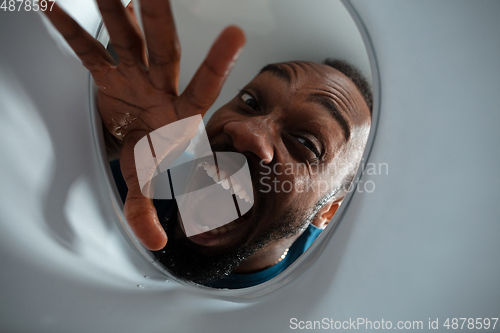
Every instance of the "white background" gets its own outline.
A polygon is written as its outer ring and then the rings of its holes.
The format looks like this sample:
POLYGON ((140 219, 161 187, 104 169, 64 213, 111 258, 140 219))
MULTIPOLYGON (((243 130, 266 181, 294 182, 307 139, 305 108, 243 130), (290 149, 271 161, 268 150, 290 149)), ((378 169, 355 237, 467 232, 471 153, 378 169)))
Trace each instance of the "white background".
MULTIPOLYGON (((423 320, 439 318, 441 323, 448 317, 500 317, 500 272, 498 262, 500 252, 499 157, 500 51, 500 1, 382 1, 352 0, 353 5, 370 33, 380 71, 380 120, 369 163, 389 163, 389 175, 367 175, 362 179, 376 182, 375 193, 356 194, 320 258, 294 281, 265 297, 239 303, 216 299, 172 282, 166 282, 126 243, 119 230, 93 142, 87 101, 88 75, 73 55, 58 48, 35 13, 0 13, 0 164, 2 173, 0 177, 0 330, 7 332, 188 332, 206 331, 288 332, 290 317, 306 320, 365 318, 372 320, 423 320)), ((88 30, 95 30, 97 21, 76 6, 88 30)), ((269 28, 258 12, 255 35, 269 28)), ((191 33, 180 29, 181 39, 191 33)))

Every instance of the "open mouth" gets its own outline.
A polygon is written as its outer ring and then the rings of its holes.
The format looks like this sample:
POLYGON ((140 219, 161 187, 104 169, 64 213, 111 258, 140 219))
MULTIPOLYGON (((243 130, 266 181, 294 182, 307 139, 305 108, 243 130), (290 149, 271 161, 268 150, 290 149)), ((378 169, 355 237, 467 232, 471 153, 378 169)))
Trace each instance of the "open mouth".
POLYGON ((209 246, 228 247, 233 245, 240 241, 246 235, 248 227, 247 227, 247 222, 251 213, 249 212, 248 216, 242 217, 232 222, 218 228, 202 233, 187 238, 194 243, 204 246, 209 246))
POLYGON ((216 183, 221 185, 225 190, 230 190, 231 194, 235 194, 239 198, 253 205, 253 195, 249 195, 247 192, 248 188, 241 185, 242 181, 238 179, 238 177, 234 175, 230 177, 228 172, 224 170, 209 162, 203 162, 202 165, 208 176, 210 176, 216 183))
POLYGON ((179 216, 183 232, 191 241, 200 245, 209 246, 219 245, 223 247, 241 240, 245 235, 248 228, 244 226, 250 217, 254 201, 254 192, 246 158, 242 154, 231 152, 216 152, 212 157, 208 156, 197 160, 189 169, 184 172, 185 185, 181 193, 174 188, 179 209, 179 216))

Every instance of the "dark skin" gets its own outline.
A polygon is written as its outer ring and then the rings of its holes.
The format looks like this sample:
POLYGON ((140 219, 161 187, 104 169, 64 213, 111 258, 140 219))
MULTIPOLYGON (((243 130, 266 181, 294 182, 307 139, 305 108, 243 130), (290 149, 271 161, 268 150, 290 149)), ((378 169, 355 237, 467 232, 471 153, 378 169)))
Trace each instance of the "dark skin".
POLYGON ((178 93, 178 83, 180 59, 180 47, 170 6, 168 1, 142 0, 142 17, 146 40, 145 42, 131 13, 124 8, 119 0, 98 0, 97 3, 120 61, 118 67, 103 46, 83 29, 55 3, 51 11, 44 12, 90 72, 98 88, 98 108, 104 124, 110 133, 122 141, 120 154, 121 170, 129 189, 124 208, 124 214, 132 230, 144 246, 152 250, 158 250, 164 247, 167 241, 167 236, 160 223, 151 199, 144 197, 141 193, 135 168, 133 149, 136 143, 148 133, 173 122, 198 114, 204 115, 217 97, 245 42, 245 37, 241 29, 231 26, 224 29, 212 46, 207 56, 183 94, 178 93), (149 52, 149 60, 145 59, 145 48, 149 52))
MULTIPOLYGON (((266 195, 255 193, 255 205, 260 205, 265 200, 269 209, 253 223, 244 223, 251 235, 258 235, 275 223, 275 216, 280 216, 291 210, 301 211, 305 214, 322 198, 339 186, 349 167, 356 164, 361 158, 370 128, 370 113, 362 96, 352 82, 344 75, 335 69, 325 65, 301 61, 278 64, 275 66, 288 73, 289 80, 272 71, 265 71, 257 76, 231 101, 214 113, 207 125, 207 133, 211 144, 224 144, 233 146, 235 150, 246 155, 248 159, 272 168, 271 179, 278 181, 278 190, 266 195), (320 101, 319 95, 331 102, 346 120, 350 135, 347 139, 340 123, 320 101), (307 189, 307 183, 322 184, 329 184, 329 187, 319 186, 307 189), (286 182, 293 184, 292 191, 287 192, 289 187, 279 187, 286 182), (286 174, 286 168, 294 170, 293 174, 286 174)), ((238 267, 237 272, 252 272, 271 266, 296 239, 300 234, 272 244, 258 251, 238 267)), ((311 223, 320 228, 325 228, 343 200, 343 196, 334 196, 316 213, 311 223)), ((227 245, 239 242, 237 238, 227 240, 227 245)), ((258 186, 254 179, 254 191, 258 186)), ((275 186, 270 180, 265 183, 275 186)))
MULTIPOLYGON (((352 165, 360 160, 368 135, 370 123, 369 109, 355 86, 346 76, 329 66, 306 62, 289 62, 276 66, 289 75, 289 80, 275 71, 266 71, 258 75, 232 100, 213 115, 206 127, 211 144, 229 146, 235 151, 245 154, 251 166, 258 168, 261 163, 277 171, 269 176, 283 184, 287 180, 294 186, 290 193, 257 193, 259 179, 253 176, 255 203, 241 227, 229 232, 206 250, 216 252, 239 242, 245 237, 247 243, 279 222, 276 218, 292 210, 307 215, 318 201, 339 186, 352 165), (350 134, 346 139, 345 128, 325 105, 324 99, 328 101, 346 121, 350 134), (307 191, 307 182, 328 182, 330 187, 307 191), (259 204, 268 209, 257 216, 254 211, 259 204), (292 174, 285 174, 285 166, 298 170, 292 174)), ((102 45, 87 33, 55 4, 53 10, 44 12, 89 70, 98 87, 98 109, 108 131, 121 141, 120 162, 123 175, 129 189, 124 208, 125 217, 139 240, 150 250, 159 250, 165 246, 168 238, 159 222, 152 200, 143 196, 138 184, 133 151, 135 144, 148 133, 173 122, 198 114, 204 115, 217 97, 245 42, 245 36, 239 27, 231 26, 222 31, 185 91, 179 95, 177 88, 179 73, 180 48, 170 7, 169 1, 141 0, 142 17, 146 38, 145 42, 132 14, 122 6, 119 0, 96 0, 120 60, 117 66, 102 45)), ((272 243, 260 249, 238 267, 237 272, 255 272, 273 265, 301 233, 272 243)), ((332 196, 313 216, 310 222, 322 229, 326 226, 342 201, 343 196, 332 196)))

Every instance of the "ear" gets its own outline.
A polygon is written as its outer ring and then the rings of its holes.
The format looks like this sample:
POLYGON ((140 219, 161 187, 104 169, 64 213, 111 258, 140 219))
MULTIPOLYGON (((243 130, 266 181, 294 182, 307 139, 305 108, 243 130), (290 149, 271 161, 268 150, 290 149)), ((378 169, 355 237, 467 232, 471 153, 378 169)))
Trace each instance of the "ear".
POLYGON ((318 212, 315 217, 311 223, 318 228, 322 229, 326 228, 326 227, 340 206, 344 198, 340 198, 340 199, 326 203, 318 212))

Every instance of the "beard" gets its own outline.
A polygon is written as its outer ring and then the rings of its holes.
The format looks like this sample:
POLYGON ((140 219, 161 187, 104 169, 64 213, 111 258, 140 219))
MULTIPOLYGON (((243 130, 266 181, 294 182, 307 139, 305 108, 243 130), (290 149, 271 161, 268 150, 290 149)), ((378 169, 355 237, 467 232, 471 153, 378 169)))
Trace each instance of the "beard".
MULTIPOLYGON (((165 267, 171 273, 178 278, 200 284, 206 284, 220 279, 228 275, 253 254, 260 249, 266 246, 297 234, 303 232, 313 218, 315 214, 301 214, 296 211, 289 211, 271 226, 248 243, 247 240, 249 235, 238 244, 225 249, 219 253, 207 253, 207 248, 192 242, 184 235, 180 236, 175 231, 178 222, 175 208, 169 218, 165 218, 162 223, 169 238, 167 244, 162 250, 153 252, 155 256, 165 267)), ((254 223, 265 217, 263 214, 266 209, 258 207, 252 215, 253 221, 248 221, 254 223)))
MULTIPOLYGON (((201 284, 207 284, 220 279, 228 275, 253 254, 264 247, 303 232, 307 227, 321 207, 319 203, 306 211, 289 209, 275 220, 268 221, 269 227, 250 240, 251 232, 257 225, 275 215, 273 204, 274 200, 269 200, 270 193, 264 194, 260 180, 262 173, 262 168, 253 156, 246 156, 250 172, 255 195, 254 206, 250 211, 249 220, 245 222, 250 224, 249 232, 239 243, 223 250, 216 252, 207 247, 202 246, 190 241, 183 232, 179 232, 178 210, 176 204, 160 220, 168 236, 168 243, 162 250, 153 252, 156 258, 175 276, 181 279, 201 284)), ((211 146, 213 151, 228 152, 236 152, 231 145, 216 144, 211 146)))

